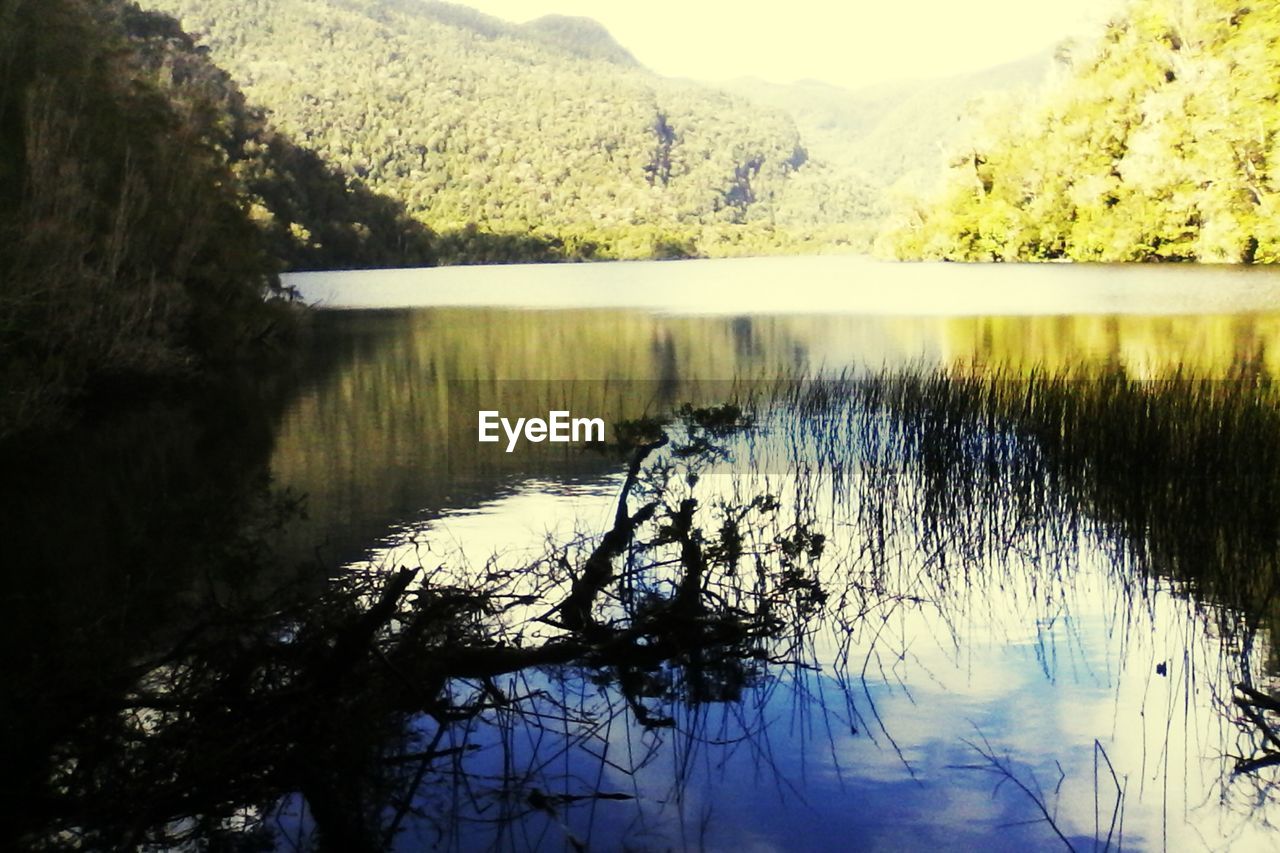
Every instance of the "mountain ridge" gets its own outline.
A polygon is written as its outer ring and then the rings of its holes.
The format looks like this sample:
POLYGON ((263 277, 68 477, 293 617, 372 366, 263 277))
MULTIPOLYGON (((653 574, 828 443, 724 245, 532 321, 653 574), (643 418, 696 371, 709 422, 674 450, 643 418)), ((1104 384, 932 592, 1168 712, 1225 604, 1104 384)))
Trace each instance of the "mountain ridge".
POLYGON ((518 30, 551 45, 562 47, 574 54, 586 58, 602 59, 622 66, 641 68, 641 63, 599 22, 590 17, 549 14, 519 25, 518 30))
POLYGON ((962 118, 969 113, 971 103, 978 98, 1025 95, 1043 79, 1052 65, 1053 50, 1042 50, 1018 60, 957 75, 886 82, 858 88, 848 88, 822 80, 808 79, 779 84, 755 78, 738 78, 718 84, 726 90, 787 111, 815 152, 831 160, 854 166, 876 184, 886 188, 911 171, 941 167, 940 155, 963 136, 962 118))

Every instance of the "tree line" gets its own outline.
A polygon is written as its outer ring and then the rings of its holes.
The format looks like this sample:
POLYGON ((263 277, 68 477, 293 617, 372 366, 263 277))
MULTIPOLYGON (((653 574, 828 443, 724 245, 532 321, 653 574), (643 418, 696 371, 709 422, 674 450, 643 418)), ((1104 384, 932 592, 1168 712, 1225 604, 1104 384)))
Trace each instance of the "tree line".
POLYGON ((856 171, 812 158, 792 119, 784 113, 693 82, 665 79, 641 67, 596 24, 578 19, 551 18, 518 27, 452 4, 380 0, 153 0, 155 6, 180 17, 282 130, 340 170, 403 204, 410 215, 444 239, 441 261, 493 260, 490 253, 470 247, 476 235, 518 236, 536 261, 542 253, 577 259, 673 257, 783 251, 806 245, 868 243, 867 214, 879 203, 876 193, 856 171))

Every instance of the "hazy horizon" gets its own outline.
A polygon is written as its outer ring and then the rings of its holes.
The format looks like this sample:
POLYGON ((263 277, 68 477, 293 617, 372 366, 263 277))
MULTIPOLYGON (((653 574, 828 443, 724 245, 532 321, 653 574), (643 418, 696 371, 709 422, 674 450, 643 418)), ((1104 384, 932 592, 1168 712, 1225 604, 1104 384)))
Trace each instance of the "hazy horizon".
POLYGON ((1124 5, 1122 0, 1080 0, 1072 4, 1035 0, 976 0, 963 4, 938 0, 913 0, 896 4, 856 2, 838 5, 820 0, 790 0, 779 15, 777 6, 759 7, 763 10, 745 14, 740 4, 711 0, 695 4, 678 0, 651 0, 642 6, 586 0, 467 0, 462 4, 517 24, 549 14, 584 16, 597 20, 644 65, 661 74, 717 82, 742 77, 755 77, 780 84, 812 79, 854 89, 902 80, 958 75, 1014 61, 1051 47, 1067 37, 1086 34, 1124 5))

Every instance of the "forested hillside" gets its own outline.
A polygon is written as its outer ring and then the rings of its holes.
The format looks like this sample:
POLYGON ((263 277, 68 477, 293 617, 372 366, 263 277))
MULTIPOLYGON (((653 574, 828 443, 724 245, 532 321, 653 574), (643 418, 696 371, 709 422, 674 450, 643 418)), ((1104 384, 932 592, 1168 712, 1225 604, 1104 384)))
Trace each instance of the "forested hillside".
POLYGON ((1034 260, 1276 262, 1280 259, 1280 5, 1229 0, 1134 0, 1126 14, 1112 21, 1096 44, 1062 51, 1060 79, 1043 93, 1033 109, 990 115, 983 132, 956 153, 941 191, 904 210, 881 246, 899 258, 979 260, 1034 260))
MULTIPOLYGON (((866 239, 877 196, 857 175, 812 158, 790 117, 695 83, 667 80, 644 70, 596 24, 582 19, 552 18, 516 26, 455 5, 414 0, 147 0, 151 5, 179 16, 188 31, 198 34, 254 101, 270 108, 274 124, 330 163, 403 203, 415 219, 443 235, 443 261, 485 259, 472 244, 497 234, 539 251, 572 257, 662 257, 757 252, 866 239)), ((514 243, 507 259, 521 257, 514 243)))

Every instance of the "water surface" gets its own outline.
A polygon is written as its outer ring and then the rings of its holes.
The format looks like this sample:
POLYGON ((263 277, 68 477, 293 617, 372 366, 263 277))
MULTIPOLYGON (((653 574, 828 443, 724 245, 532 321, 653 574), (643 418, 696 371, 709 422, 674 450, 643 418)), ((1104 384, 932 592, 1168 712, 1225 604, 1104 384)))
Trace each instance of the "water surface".
MULTIPOLYGON (((779 378, 1001 373, 1004 379, 1103 371, 1132 380, 1200 379, 1263 382, 1273 374, 1280 335, 1280 278, 1267 271, 1229 269, 906 265, 807 259, 319 274, 293 277, 304 296, 332 309, 316 318, 326 366, 283 419, 272 467, 278 480, 308 494, 315 529, 328 531, 336 562, 378 566, 448 564, 460 571, 526 564, 552 544, 607 527, 623 466, 607 457, 543 445, 512 454, 473 441, 475 412, 482 401, 525 416, 563 405, 613 422, 740 394, 766 401, 765 426, 703 482, 702 501, 769 492, 826 531, 828 545, 814 570, 830 603, 805 631, 802 656, 769 669, 723 701, 668 701, 676 725, 655 731, 616 711, 623 700, 584 681, 548 676, 590 730, 497 751, 543 786, 624 790, 632 799, 565 808, 560 823, 517 814, 499 831, 463 807, 448 844, 557 849, 570 836, 610 848, 629 838, 642 847, 788 849, 1012 849, 1109 844, 1137 849, 1269 849, 1275 842, 1269 778, 1235 774, 1236 757, 1250 748, 1232 704, 1234 682, 1270 683, 1269 635, 1257 614, 1136 555, 1163 543, 1135 540, 1116 507, 1061 505, 1000 528, 973 521, 1027 510, 1008 498, 1016 460, 1038 459, 1044 448, 1012 442, 1000 469, 956 470, 930 483, 903 443, 868 446, 867 422, 886 417, 911 424, 906 412, 854 410, 862 429, 813 428, 815 412, 768 402, 779 378), (1003 486, 966 510, 930 501, 931 489, 964 489, 983 479, 1003 486), (617 753, 651 755, 640 769, 598 759, 617 753), (893 470, 894 500, 883 499, 885 470, 893 470)), ((1066 501, 1080 495, 1041 471, 1030 482, 1066 501)), ((989 425, 939 440, 991 441, 989 425)), ((1127 493, 1142 502, 1146 489, 1186 486, 1138 482, 1127 493)))
POLYGON ((0 704, 1 757, 13 780, 0 828, 18 849, 260 849, 417 850, 1275 849, 1280 738, 1280 605, 1280 364, 1280 277, 1267 270, 1185 267, 883 265, 843 258, 306 274, 289 281, 326 307, 312 313, 300 364, 188 402, 128 408, 10 454, 0 533, 22 571, 3 590, 7 693, 0 704), (514 452, 475 440, 480 408, 526 418, 559 409, 606 420, 628 450, 526 442, 514 452))

